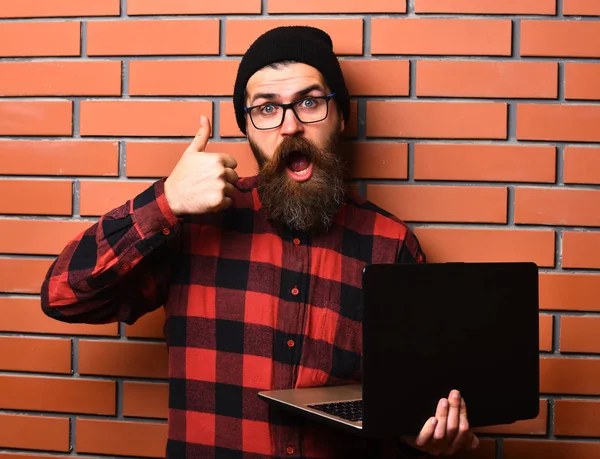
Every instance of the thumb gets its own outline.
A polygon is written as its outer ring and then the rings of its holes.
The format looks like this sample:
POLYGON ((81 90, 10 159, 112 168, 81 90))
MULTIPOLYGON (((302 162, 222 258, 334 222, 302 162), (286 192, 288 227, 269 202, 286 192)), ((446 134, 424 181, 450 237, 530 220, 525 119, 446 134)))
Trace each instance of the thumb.
POLYGON ((211 126, 210 122, 206 116, 202 115, 200 119, 200 127, 188 149, 189 151, 198 152, 203 152, 205 149, 209 139, 211 130, 211 126))

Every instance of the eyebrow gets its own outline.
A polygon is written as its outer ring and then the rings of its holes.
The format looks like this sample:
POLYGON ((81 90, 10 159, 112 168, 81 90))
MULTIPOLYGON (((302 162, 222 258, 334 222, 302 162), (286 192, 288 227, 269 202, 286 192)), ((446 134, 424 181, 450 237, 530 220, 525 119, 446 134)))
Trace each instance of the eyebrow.
MULTIPOLYGON (((306 96, 306 95, 315 90, 319 90, 323 93, 325 93, 323 86, 319 84, 314 84, 301 90, 294 93, 294 98, 306 96)), ((251 105, 258 99, 262 98, 270 100, 277 99, 278 95, 274 93, 257 93, 251 98, 250 105, 251 105)))

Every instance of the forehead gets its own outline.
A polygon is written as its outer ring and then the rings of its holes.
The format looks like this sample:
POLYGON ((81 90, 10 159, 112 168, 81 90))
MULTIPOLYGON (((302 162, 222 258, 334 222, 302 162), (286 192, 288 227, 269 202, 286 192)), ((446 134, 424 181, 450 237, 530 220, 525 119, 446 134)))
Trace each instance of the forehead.
POLYGON ((291 64, 281 65, 276 68, 267 67, 262 69, 257 72, 248 80, 247 87, 247 93, 250 98, 256 93, 271 93, 280 95, 282 97, 293 94, 300 90, 317 83, 325 87, 324 79, 321 73, 315 68, 303 63, 295 63, 291 64))

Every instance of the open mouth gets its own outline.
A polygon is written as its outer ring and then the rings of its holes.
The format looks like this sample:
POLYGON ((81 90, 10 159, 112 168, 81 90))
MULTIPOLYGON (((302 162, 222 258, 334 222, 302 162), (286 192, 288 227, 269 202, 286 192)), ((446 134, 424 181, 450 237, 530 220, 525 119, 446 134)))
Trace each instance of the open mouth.
POLYGON ((313 165, 307 156, 301 152, 292 152, 289 156, 286 162, 286 170, 289 176, 296 181, 299 182, 308 180, 312 176, 313 165))

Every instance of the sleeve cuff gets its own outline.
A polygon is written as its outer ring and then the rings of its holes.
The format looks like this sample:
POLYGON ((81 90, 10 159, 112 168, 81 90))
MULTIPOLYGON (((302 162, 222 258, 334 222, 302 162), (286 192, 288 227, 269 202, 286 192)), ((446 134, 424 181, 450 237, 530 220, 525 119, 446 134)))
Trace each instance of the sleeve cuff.
POLYGON ((167 201, 164 192, 164 178, 153 184, 130 201, 130 212, 132 215, 133 221, 138 231, 143 238, 147 239, 160 233, 166 236, 172 233, 175 226, 182 220, 174 214, 167 201))

